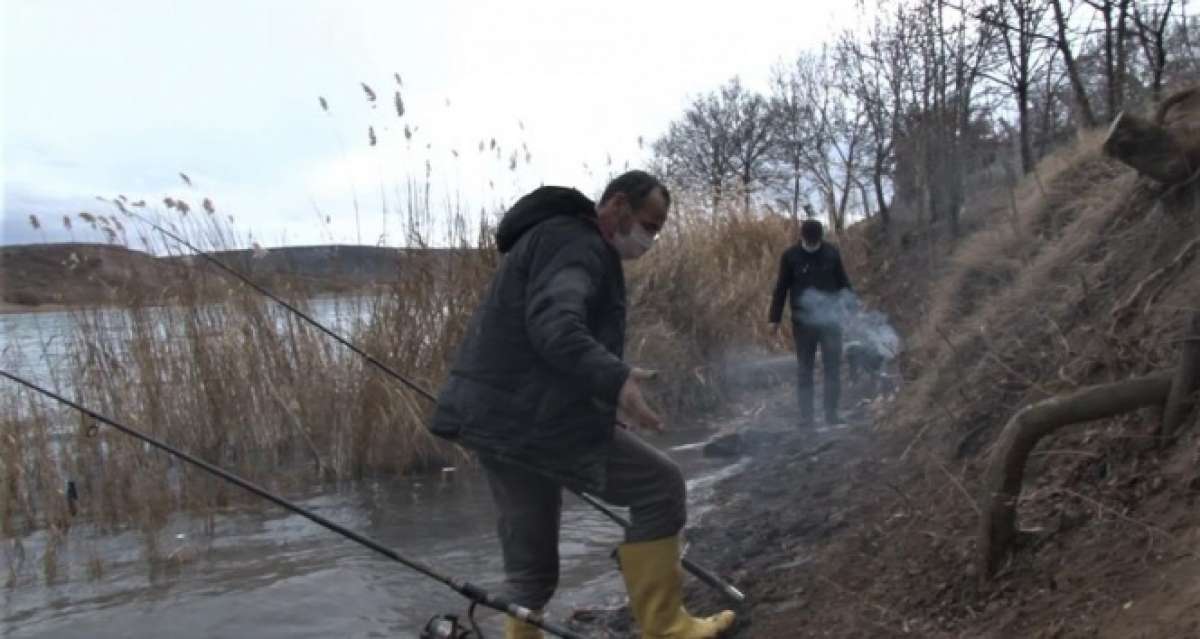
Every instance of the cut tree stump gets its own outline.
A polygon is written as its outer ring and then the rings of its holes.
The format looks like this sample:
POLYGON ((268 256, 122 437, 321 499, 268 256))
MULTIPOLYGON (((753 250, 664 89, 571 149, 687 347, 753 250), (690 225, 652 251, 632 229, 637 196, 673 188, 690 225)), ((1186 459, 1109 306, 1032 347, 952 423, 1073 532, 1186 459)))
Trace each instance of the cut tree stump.
POLYGON ((1029 455, 1040 439, 1065 426, 1108 417, 1152 405, 1161 405, 1167 400, 1176 372, 1171 370, 1120 382, 1091 386, 1069 394, 1053 397, 1028 406, 1017 413, 1006 425, 999 437, 984 477, 985 490, 980 503, 981 527, 979 538, 979 575, 985 579, 991 576, 1004 558, 1016 536, 1016 505, 1029 455))
POLYGON ((1103 149, 1106 154, 1135 169, 1142 174, 1169 185, 1181 183, 1191 177, 1199 167, 1195 163, 1197 156, 1196 149, 1190 147, 1187 141, 1170 129, 1127 112, 1122 112, 1114 119, 1103 144, 1103 149))
POLYGON ((1165 443, 1175 436, 1174 435, 1194 406, 1195 393, 1200 385, 1200 313, 1196 313, 1192 318, 1183 345, 1180 366, 1174 379, 1166 403, 1161 428, 1161 434, 1165 443))

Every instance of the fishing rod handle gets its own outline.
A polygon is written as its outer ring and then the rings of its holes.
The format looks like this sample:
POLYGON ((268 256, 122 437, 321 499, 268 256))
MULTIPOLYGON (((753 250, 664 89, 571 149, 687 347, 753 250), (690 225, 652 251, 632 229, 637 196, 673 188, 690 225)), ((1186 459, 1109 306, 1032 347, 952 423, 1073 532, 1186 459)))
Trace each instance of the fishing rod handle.
POLYGON ((546 620, 543 618, 536 622, 530 622, 551 634, 566 639, 585 639, 585 637, 558 624, 546 620))
POLYGON ((538 627, 553 635, 566 639, 585 639, 583 636, 560 625, 550 621, 543 615, 525 607, 513 603, 509 603, 506 608, 506 612, 510 615, 530 624, 538 627))
POLYGON ((455 589, 469 599, 526 622, 563 639, 587 639, 581 635, 562 626, 546 619, 542 614, 501 597, 492 595, 482 588, 470 582, 462 582, 453 585, 455 589))
POLYGON ((566 639, 585 639, 583 636, 565 627, 550 621, 543 615, 536 612, 528 608, 512 603, 508 603, 506 607, 506 612, 510 615, 540 628, 553 635, 566 639))
POLYGON ((681 563, 686 570, 711 587, 719 591, 732 601, 739 604, 744 602, 746 598, 742 592, 732 585, 725 582, 713 573, 705 568, 697 564, 685 556, 681 558, 681 563))

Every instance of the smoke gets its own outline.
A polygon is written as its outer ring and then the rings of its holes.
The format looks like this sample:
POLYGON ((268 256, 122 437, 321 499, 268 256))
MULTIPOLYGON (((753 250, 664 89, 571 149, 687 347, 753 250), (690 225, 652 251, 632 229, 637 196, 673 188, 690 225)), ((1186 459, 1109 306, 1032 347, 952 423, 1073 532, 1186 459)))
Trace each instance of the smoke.
POLYGON ((748 347, 742 346, 725 349, 713 362, 722 374, 724 383, 737 387, 750 387, 768 385, 787 379, 787 381, 795 377, 795 355, 791 353, 782 354, 754 346, 748 347))
POLYGON ((857 294, 849 289, 831 293, 809 288, 802 294, 797 308, 793 308, 794 315, 809 325, 827 327, 842 327, 845 342, 856 341, 868 345, 889 360, 899 353, 901 346, 900 338, 885 313, 864 308, 857 294))
POLYGON ((802 294, 798 304, 793 304, 793 317, 801 320, 809 326, 827 327, 832 328, 843 326, 850 313, 852 303, 857 304, 857 298, 852 291, 844 289, 836 293, 831 293, 807 287, 802 294))
MULTIPOLYGON (((891 361, 901 350, 901 339, 884 312, 864 308, 858 297, 852 290, 844 289, 836 294, 809 289, 802 295, 798 309, 793 308, 793 315, 803 319, 807 324, 828 327, 842 327, 844 345, 856 342, 870 349, 886 361, 891 361)), ((734 388, 751 388, 767 386, 782 382, 794 383, 796 372, 796 359, 793 353, 780 353, 753 346, 727 348, 712 360, 714 367, 721 371, 724 383, 734 388)))

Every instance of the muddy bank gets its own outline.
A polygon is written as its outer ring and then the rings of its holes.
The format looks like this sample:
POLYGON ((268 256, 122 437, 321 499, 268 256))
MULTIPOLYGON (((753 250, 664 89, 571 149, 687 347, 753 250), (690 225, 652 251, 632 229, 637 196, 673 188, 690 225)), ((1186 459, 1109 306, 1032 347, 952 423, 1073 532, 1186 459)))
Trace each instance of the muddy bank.
MULTIPOLYGON (((799 614, 808 624, 810 604, 801 578, 814 563, 817 542, 834 538, 850 524, 848 519, 859 462, 868 455, 874 439, 868 428, 874 412, 885 404, 862 401, 845 414, 848 423, 840 427, 795 428, 798 418, 791 389, 785 385, 743 396, 708 448, 711 455, 739 459, 738 470, 716 484, 701 516, 694 516, 685 533, 691 558, 720 574, 747 594, 747 603, 737 608, 739 619, 729 637, 808 636, 796 625, 799 614)), ((574 627, 595 637, 638 637, 627 608, 603 610, 581 610, 571 619, 574 627)), ((732 604, 690 576, 685 582, 686 602, 694 615, 710 614, 732 604)), ((818 636, 832 636, 826 627, 818 636)))
MULTIPOLYGON (((1033 532, 994 579, 983 583, 975 571, 977 519, 973 493, 961 467, 945 451, 914 443, 912 436, 883 431, 873 424, 890 408, 889 400, 857 404, 844 428, 797 431, 790 392, 781 388, 742 402, 743 419, 728 426, 743 434, 740 471, 715 485, 707 512, 687 530, 691 556, 735 583, 749 596, 730 638, 827 637, 1200 637, 1200 560, 1192 550, 1196 542, 1194 504, 1200 482, 1150 482, 1138 470, 1161 462, 1153 448, 1130 447, 1089 471, 1098 474, 1080 479, 1078 466, 1065 466, 1039 476, 1037 486, 1054 486, 1070 477, 1104 487, 1102 496, 1083 500, 1062 498, 1026 507, 1021 526, 1033 532)), ((636 637, 627 609, 576 613, 576 625, 594 637, 636 637)), ((707 614, 729 605, 716 594, 689 577, 686 600, 694 614, 707 614)), ((1103 423, 1055 446, 1080 449, 1111 432, 1103 423)))

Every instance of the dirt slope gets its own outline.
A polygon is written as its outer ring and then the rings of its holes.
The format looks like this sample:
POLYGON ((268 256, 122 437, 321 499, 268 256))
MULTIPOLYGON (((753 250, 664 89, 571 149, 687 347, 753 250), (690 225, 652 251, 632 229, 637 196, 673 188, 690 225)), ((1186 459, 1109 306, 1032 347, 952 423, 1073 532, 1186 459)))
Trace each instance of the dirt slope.
POLYGON ((927 233, 876 251, 865 295, 900 318, 909 339, 899 369, 905 381, 894 400, 827 447, 801 440, 765 451, 761 465, 727 487, 728 505, 708 532, 710 552, 733 554, 724 567, 751 582, 753 622, 736 637, 920 636, 925 637, 1200 637, 1200 516, 1194 507, 1200 494, 1200 441, 1194 412, 1179 441, 1157 439, 1158 410, 1076 426, 1046 439, 1034 453, 1018 509, 1020 527, 1034 532, 991 580, 980 580, 975 567, 980 477, 997 432, 1019 407, 1055 394, 1176 365, 1188 320, 1200 307, 1200 186, 1166 188, 1101 155, 1094 137, 1045 160, 1013 193, 992 193, 974 204, 972 235, 957 241, 927 233), (949 260, 929 260, 946 249, 952 249, 949 260), (737 522, 736 531, 716 522, 737 522))
MULTIPOLYGON (((745 588, 751 598, 733 637, 1200 637, 1200 426, 1194 411, 1175 442, 1158 438, 1159 411, 1149 410, 1068 428, 1045 439, 1033 453, 1018 506, 1019 526, 1030 533, 991 579, 981 579, 976 564, 982 473, 1000 428, 1023 405, 1091 384, 1114 381, 1177 365, 1188 322, 1200 306, 1200 186, 1194 183, 1168 189, 1101 155, 1097 136, 1047 158, 1011 192, 1002 188, 979 195, 966 214, 965 235, 954 239, 936 228, 859 229, 842 241, 866 301, 893 314, 907 343, 895 371, 901 382, 896 396, 851 411, 853 427, 826 433, 795 433, 791 391, 782 388, 742 400, 765 405, 741 426, 749 432, 775 433, 772 445, 753 450, 755 464, 718 488, 719 505, 692 534, 694 552, 745 588)), ((695 584, 688 597, 697 611, 710 611, 722 602, 695 584)))

